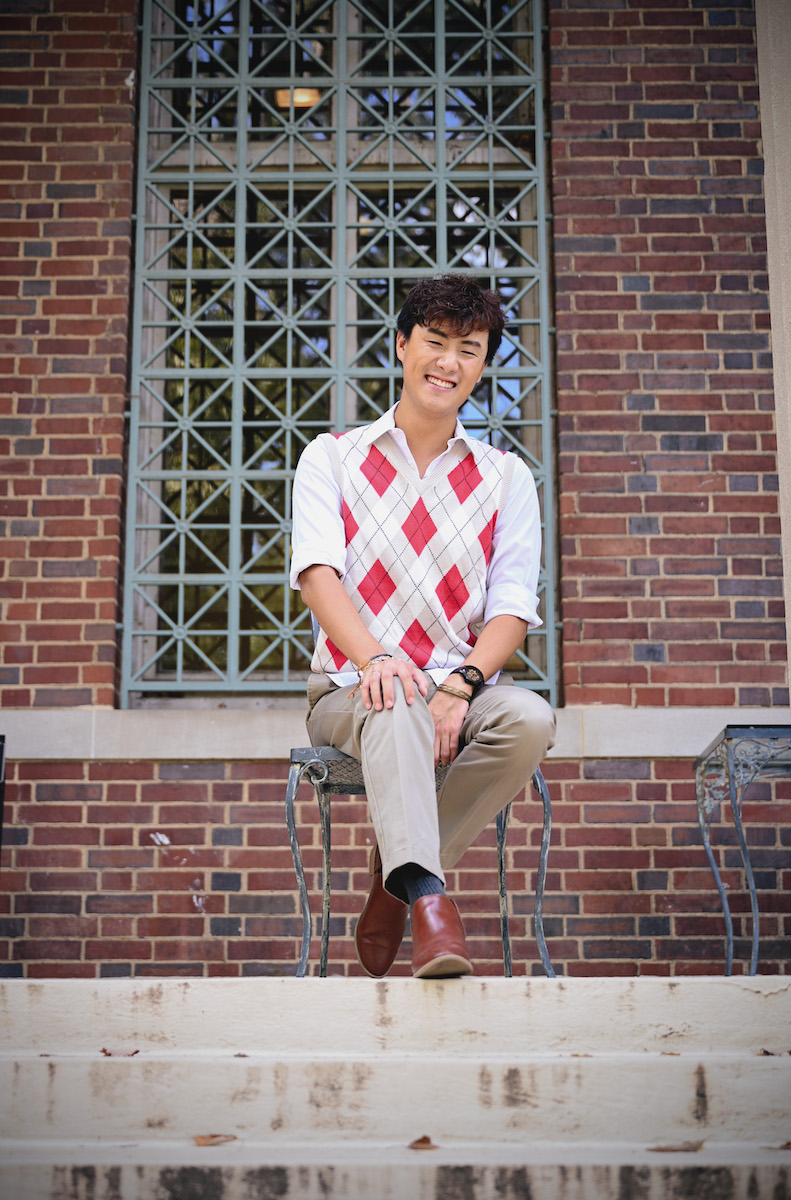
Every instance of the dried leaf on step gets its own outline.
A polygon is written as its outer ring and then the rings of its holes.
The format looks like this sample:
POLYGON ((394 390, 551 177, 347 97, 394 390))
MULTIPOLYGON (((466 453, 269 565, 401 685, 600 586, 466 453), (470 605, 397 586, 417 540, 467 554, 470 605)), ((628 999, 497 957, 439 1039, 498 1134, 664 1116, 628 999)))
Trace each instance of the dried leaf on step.
POLYGON ((410 1143, 408 1148, 415 1150, 433 1150, 438 1148, 431 1140, 429 1136, 425 1135, 410 1143))
POLYGON ((132 1057, 139 1053, 138 1049, 133 1050, 113 1049, 101 1048, 101 1054, 110 1057, 132 1057))
POLYGON ((205 1135, 195 1135, 193 1139, 196 1145, 201 1146, 213 1146, 231 1142, 237 1140, 236 1135, 220 1134, 209 1134, 205 1135))
POLYGON ((669 1153, 680 1152, 696 1152, 701 1150, 704 1145, 704 1141, 687 1141, 676 1143, 659 1145, 647 1148, 651 1151, 669 1153))
POLYGON ((782 1151, 791 1150, 791 1141, 789 1141, 777 1146, 765 1146, 761 1148, 767 1150, 782 1151))

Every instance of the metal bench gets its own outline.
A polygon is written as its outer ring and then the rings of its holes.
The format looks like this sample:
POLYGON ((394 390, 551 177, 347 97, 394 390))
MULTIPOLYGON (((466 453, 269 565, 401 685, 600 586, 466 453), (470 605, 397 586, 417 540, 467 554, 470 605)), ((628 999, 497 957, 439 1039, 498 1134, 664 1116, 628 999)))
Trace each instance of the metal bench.
MULTIPOLYGON (((294 807, 299 784, 304 780, 313 785, 319 809, 323 858, 323 888, 320 963, 320 977, 326 977, 328 956, 331 889, 331 795, 365 795, 365 789, 360 762, 331 747, 305 747, 292 749, 286 795, 286 818, 300 898, 303 926, 301 951, 295 976, 303 977, 306 973, 311 937, 311 914, 296 826, 294 807)), ((534 908, 536 941, 544 970, 549 978, 555 977, 547 949, 543 928, 543 898, 551 831, 551 800, 541 771, 537 769, 532 778, 532 785, 542 799, 544 818, 534 908)), ((505 845, 511 804, 497 816, 500 916, 505 977, 512 977, 512 970, 505 867, 505 845)), ((443 782, 447 767, 439 767, 436 773, 438 787, 443 782)))
POLYGON ((749 975, 756 975, 759 943, 759 914, 755 882, 742 826, 742 805, 745 791, 755 778, 791 775, 791 725, 727 725, 695 762, 696 794, 699 825, 705 850, 721 900, 726 926, 726 977, 731 974, 733 958, 733 926, 728 899, 711 849, 710 830, 712 816, 725 799, 729 800, 750 898, 752 925, 752 945, 749 975))

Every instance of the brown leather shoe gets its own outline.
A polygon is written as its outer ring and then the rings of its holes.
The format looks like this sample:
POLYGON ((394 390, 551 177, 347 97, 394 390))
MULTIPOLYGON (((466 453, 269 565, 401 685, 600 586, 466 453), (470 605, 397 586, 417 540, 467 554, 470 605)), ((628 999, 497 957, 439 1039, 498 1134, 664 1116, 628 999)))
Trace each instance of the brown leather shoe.
POLYGON ((374 978, 380 978, 387 974, 395 959, 404 936, 408 917, 408 905, 385 890, 383 885, 381 857, 376 845, 372 854, 371 868, 372 882, 370 893, 356 926, 354 938, 358 961, 367 974, 374 978))
POLYGON ((466 944, 462 922, 455 904, 446 894, 435 894, 419 898, 412 907, 412 962, 414 978, 437 978, 470 974, 473 969, 466 944))

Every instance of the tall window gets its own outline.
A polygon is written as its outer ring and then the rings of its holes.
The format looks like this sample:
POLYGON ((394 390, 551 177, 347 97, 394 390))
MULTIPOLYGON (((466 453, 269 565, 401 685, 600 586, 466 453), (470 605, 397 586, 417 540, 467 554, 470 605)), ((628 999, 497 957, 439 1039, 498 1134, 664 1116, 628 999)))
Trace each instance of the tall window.
POLYGON ((460 415, 471 434, 526 456, 538 483, 544 519, 545 563, 541 576, 543 630, 532 633, 510 666, 522 684, 554 697, 556 666, 545 185, 539 0, 145 0, 138 177, 136 290, 124 627, 123 703, 139 704, 159 695, 234 695, 303 689, 312 649, 309 615, 288 587, 291 479, 302 448, 318 433, 371 421, 397 400, 401 370, 394 353, 395 317, 413 280, 442 270, 472 272, 503 295, 509 320, 499 357, 460 415))

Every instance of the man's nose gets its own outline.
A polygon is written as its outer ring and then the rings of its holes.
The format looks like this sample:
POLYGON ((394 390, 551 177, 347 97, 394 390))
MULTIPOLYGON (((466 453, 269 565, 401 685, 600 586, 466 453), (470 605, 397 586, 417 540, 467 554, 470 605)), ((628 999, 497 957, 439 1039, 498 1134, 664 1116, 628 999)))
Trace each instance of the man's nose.
POLYGON ((455 371, 458 364, 458 355, 454 347, 445 346, 438 357, 437 361, 439 366, 449 372, 455 371))

